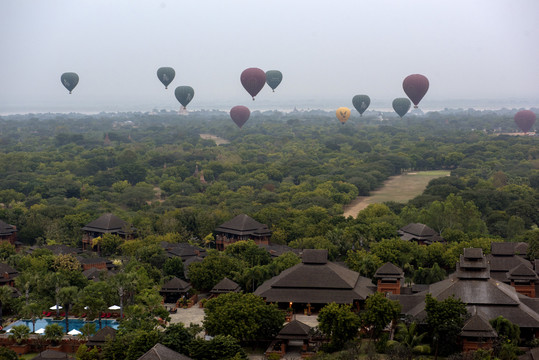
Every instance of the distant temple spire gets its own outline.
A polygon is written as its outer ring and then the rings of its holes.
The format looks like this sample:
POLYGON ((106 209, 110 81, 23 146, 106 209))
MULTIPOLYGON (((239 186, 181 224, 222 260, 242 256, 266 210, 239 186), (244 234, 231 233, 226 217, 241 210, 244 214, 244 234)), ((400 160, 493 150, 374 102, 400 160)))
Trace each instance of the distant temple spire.
POLYGON ((110 146, 111 144, 111 143, 108 133, 105 134, 104 145, 106 146, 110 146))

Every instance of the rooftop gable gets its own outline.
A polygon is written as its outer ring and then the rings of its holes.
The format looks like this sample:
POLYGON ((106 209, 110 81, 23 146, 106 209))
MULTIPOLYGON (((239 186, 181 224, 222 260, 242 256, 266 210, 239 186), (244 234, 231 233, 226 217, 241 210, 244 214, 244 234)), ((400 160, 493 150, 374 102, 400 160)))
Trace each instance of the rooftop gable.
POLYGON ((119 231, 130 227, 128 223, 111 213, 108 213, 103 215, 97 219, 89 223, 85 227, 81 228, 84 230, 102 232, 106 233, 110 232, 119 231))
POLYGON ((192 360, 192 359, 177 352, 159 343, 155 344, 150 350, 140 357, 138 360, 192 360))

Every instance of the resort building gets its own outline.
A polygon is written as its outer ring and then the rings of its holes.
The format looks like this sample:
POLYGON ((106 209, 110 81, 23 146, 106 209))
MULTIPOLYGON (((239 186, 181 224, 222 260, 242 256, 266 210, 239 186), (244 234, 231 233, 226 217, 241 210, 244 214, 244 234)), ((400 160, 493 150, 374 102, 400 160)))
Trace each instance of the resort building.
POLYGON ((123 220, 113 214, 108 213, 89 223, 81 229, 84 231, 82 239, 82 246, 83 250, 95 250, 100 251, 98 238, 106 234, 110 234, 117 235, 125 239, 133 239, 136 229, 123 220))
POLYGON ((267 226, 258 222, 252 218, 244 214, 241 214, 226 222, 217 227, 214 231, 215 235, 216 248, 219 250, 224 250, 229 245, 235 242, 245 240, 253 240, 258 245, 268 245, 271 236, 271 232, 267 226))

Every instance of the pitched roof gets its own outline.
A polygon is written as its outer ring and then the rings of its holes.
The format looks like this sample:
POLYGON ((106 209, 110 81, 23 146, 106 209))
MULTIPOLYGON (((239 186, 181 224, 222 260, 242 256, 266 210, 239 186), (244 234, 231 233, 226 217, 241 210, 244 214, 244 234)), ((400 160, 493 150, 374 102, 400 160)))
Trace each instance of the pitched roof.
POLYGON ((10 235, 16 232, 17 230, 15 226, 8 224, 1 220, 0 221, 0 235, 7 236, 5 235, 10 235))
POLYGON ((537 274, 536 274, 534 270, 528 267, 523 264, 521 264, 507 272, 507 279, 511 280, 516 282, 523 281, 527 282, 532 281, 534 282, 539 280, 539 278, 537 274))
POLYGON ((32 358, 32 360, 57 359, 74 359, 74 358, 65 353, 58 351, 48 349, 42 352, 38 355, 36 357, 32 358))
POLYGON ((123 232, 124 229, 131 228, 129 224, 115 215, 111 213, 107 213, 83 227, 82 230, 89 231, 93 231, 102 233, 106 233, 123 232))
POLYGON ((108 338, 115 338, 117 332, 118 331, 113 328, 109 326, 105 326, 105 327, 96 332, 93 336, 88 339, 87 345, 90 346, 101 346, 105 343, 108 338))
POLYGON ((18 271, 7 264, 3 263, 0 263, 0 274, 7 273, 10 275, 14 275, 18 274, 18 271))
POLYGON ((160 292, 185 292, 191 289, 192 287, 189 283, 176 277, 173 277, 173 278, 164 284, 162 286, 160 292))
POLYGON ((282 272, 278 275, 264 282, 254 293, 264 298, 269 302, 286 302, 315 303, 328 303, 332 302, 341 303, 351 303, 355 300, 364 300, 374 292, 371 280, 360 276, 357 272, 351 270, 332 262, 322 263, 306 263, 302 262, 282 272))
POLYGON ((376 272, 374 275, 374 278, 404 278, 404 274, 403 270, 390 262, 387 262, 381 266, 376 272))
POLYGON ((272 257, 277 257, 284 254, 288 252, 292 252, 296 254, 296 255, 300 255, 301 251, 299 249, 295 249, 290 247, 286 245, 274 244, 258 244, 259 247, 263 248, 267 251, 269 252, 272 257))
POLYGON ((245 214, 241 214, 226 222, 222 224, 215 229, 215 232, 228 233, 228 234, 241 235, 268 236, 271 235, 271 232, 265 224, 262 224, 245 214))
POLYGON ((475 307, 487 319, 492 319, 500 315, 523 328, 539 328, 539 315, 536 311, 539 307, 539 302, 520 294, 512 286, 491 278, 483 278, 471 275, 459 276, 467 273, 482 272, 482 269, 461 269, 458 262, 457 267, 457 274, 439 282, 430 285, 429 289, 414 295, 391 295, 390 298, 401 302, 403 313, 422 319, 426 316, 424 299, 427 293, 431 293, 438 301, 442 301, 452 296, 459 299, 469 307, 475 307))
POLYGON ((294 319, 287 324, 281 329, 276 337, 277 339, 298 340, 302 340, 309 339, 309 335, 311 328, 310 326, 300 321, 294 319))
POLYGON ((241 289, 240 285, 226 277, 218 283, 212 288, 210 292, 215 294, 219 294, 233 292, 237 292, 241 291, 241 289))
POLYGON ((192 359, 173 350, 159 343, 158 343, 150 349, 150 350, 140 357, 139 356, 138 360, 192 360, 192 359))
POLYGON ((328 250, 322 249, 324 250, 306 249, 303 251, 302 258, 302 262, 305 264, 326 264, 328 261, 328 250))
POLYGON ((438 235, 438 233, 431 228, 424 224, 418 223, 411 223, 399 229, 399 230, 403 232, 421 237, 428 237, 438 235))
POLYGON ((491 253, 496 256, 502 256, 507 255, 505 256, 518 255, 525 255, 528 248, 528 244, 523 242, 492 242, 491 245, 491 253))
POLYGON ((490 324, 488 320, 477 311, 475 311, 475 314, 470 317, 463 327, 460 335, 464 337, 485 338, 496 338, 497 334, 493 327, 490 324))

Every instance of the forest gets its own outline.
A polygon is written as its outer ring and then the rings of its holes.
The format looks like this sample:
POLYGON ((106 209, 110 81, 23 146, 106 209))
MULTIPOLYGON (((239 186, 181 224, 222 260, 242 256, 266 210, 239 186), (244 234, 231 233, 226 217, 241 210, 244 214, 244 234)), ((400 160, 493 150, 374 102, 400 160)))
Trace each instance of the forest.
MULTIPOLYGON (((185 269, 159 245, 162 241, 187 243, 207 249, 208 257, 189 268, 189 279, 196 291, 206 291, 226 276, 234 280, 248 293, 273 276, 300 261, 292 252, 276 258, 247 243, 223 252, 215 251, 213 229, 239 214, 246 214, 271 228, 271 243, 298 249, 328 249, 330 260, 341 262, 368 278, 383 264, 390 261, 404 269, 407 283, 426 284, 438 281, 453 271, 463 248, 480 247, 488 255, 491 242, 528 242, 530 259, 539 258, 539 144, 537 136, 510 136, 517 129, 508 111, 441 111, 403 117, 364 115, 340 124, 333 113, 323 111, 255 112, 240 130, 224 111, 195 111, 184 115, 159 109, 146 113, 54 114, 7 115, 0 117, 0 221, 16 226, 21 247, 38 246, 32 252, 16 250, 10 244, 0 243, 0 260, 18 270, 16 285, 23 295, 18 299, 0 296, 4 314, 32 314, 64 296, 62 303, 78 308, 99 297, 104 306, 125 299, 127 319, 120 326, 120 335, 105 351, 109 359, 135 359, 173 330, 191 336, 187 329, 171 329, 159 334, 153 333, 157 314, 165 318, 156 296, 156 287, 173 276, 185 278, 185 269), (82 227, 105 213, 113 213, 137 228, 135 240, 124 240, 114 235, 101 238, 101 255, 112 260, 119 274, 93 283, 72 270, 81 266, 73 256, 56 256, 39 246, 60 244, 81 248, 82 227), (432 180, 422 194, 404 204, 393 202, 370 205, 355 218, 342 216, 345 204, 380 187, 387 178, 410 171, 449 169, 452 176, 432 180), (426 247, 398 239, 397 229, 414 222, 424 223, 440 233, 447 242, 426 247), (211 134, 227 141, 221 145, 199 135, 211 134)), ((201 354, 205 345, 191 341, 190 354, 201 354)), ((250 339, 214 338, 243 345, 250 339)), ((175 347, 186 350, 185 343, 175 347)), ((175 342, 167 337, 169 346, 175 342)))

